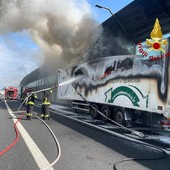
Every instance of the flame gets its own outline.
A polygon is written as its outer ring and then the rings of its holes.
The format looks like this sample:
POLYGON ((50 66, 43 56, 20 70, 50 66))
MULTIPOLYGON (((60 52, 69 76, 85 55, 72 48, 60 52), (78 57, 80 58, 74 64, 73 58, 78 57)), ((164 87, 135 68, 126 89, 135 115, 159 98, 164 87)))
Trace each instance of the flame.
POLYGON ((150 36, 153 40, 157 40, 161 39, 163 35, 162 34, 161 28, 159 22, 158 17, 155 22, 154 27, 150 35, 150 36))

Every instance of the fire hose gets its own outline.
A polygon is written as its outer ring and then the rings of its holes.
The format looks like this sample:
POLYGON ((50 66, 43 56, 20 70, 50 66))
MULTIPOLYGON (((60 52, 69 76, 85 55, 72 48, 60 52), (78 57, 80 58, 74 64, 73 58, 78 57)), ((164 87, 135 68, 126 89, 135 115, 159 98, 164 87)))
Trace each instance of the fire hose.
POLYGON ((61 155, 61 148, 59 143, 58 140, 55 135, 51 129, 44 120, 43 120, 37 116, 35 112, 34 113, 36 118, 40 120, 41 122, 45 124, 45 125, 48 129, 53 137, 54 140, 58 149, 58 154, 56 158, 49 166, 42 169, 40 170, 47 170, 53 166, 53 165, 57 163, 61 155))
POLYGON ((52 87, 39 90, 35 91, 36 92, 31 92, 24 100, 21 104, 19 108, 18 107, 18 112, 20 110, 22 106, 32 94, 36 94, 42 92, 49 91, 50 90, 54 90, 54 89, 59 87, 59 84, 56 85, 52 87))
MULTIPOLYGON (((61 155, 61 148, 59 143, 55 135, 48 125, 40 118, 39 119, 34 111, 34 113, 36 118, 43 122, 50 132, 53 137, 53 138, 55 141, 56 145, 58 149, 58 154, 55 160, 48 166, 40 170, 46 170, 50 168, 55 164, 57 163, 61 155)), ((14 124, 14 130, 16 134, 16 138, 14 140, 11 144, 1 151, 0 152, 0 156, 1 156, 9 150, 18 142, 19 138, 19 132, 17 128, 17 123, 20 122, 20 121, 23 117, 25 114, 26 113, 22 113, 22 114, 14 124)), ((59 87, 58 83, 57 85, 54 86, 49 88, 43 89, 30 93, 24 100, 21 104, 17 111, 16 112, 16 113, 20 112, 20 110, 23 104, 32 94, 34 94, 50 90, 54 90, 54 89, 59 87)), ((7 107, 7 103, 5 103, 6 105, 7 107)))
MULTIPOLYGON (((1 156, 9 150, 18 142, 19 138, 19 133, 17 127, 16 127, 18 122, 21 120, 24 115, 23 113, 14 124, 13 128, 14 126, 14 129, 16 136, 12 143, 6 147, 6 148, 1 151, 0 152, 0 156, 1 156)), ((6 100, 5 103, 6 105, 6 100)))

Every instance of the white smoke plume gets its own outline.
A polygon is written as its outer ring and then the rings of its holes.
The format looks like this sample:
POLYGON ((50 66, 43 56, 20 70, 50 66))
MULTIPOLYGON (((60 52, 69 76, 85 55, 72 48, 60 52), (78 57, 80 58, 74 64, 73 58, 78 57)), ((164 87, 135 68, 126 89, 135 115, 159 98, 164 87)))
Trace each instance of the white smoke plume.
POLYGON ((50 65, 50 67, 55 66, 62 66, 65 68, 69 64, 73 64, 82 60, 83 56, 90 47, 101 35, 102 29, 92 16, 92 13, 89 5, 86 0, 22 0, 0 0, 0 34, 7 34, 13 32, 19 32, 28 31, 33 38, 38 44, 42 49, 46 64, 50 65))

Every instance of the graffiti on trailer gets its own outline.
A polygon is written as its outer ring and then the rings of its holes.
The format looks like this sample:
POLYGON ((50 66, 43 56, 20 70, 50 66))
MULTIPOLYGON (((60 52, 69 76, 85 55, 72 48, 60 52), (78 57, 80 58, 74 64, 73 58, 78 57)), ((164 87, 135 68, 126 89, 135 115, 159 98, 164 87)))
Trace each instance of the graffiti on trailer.
MULTIPOLYGON (((74 83, 77 88, 83 88, 86 96, 93 90, 97 90, 98 87, 104 86, 109 82, 118 79, 134 79, 139 80, 143 78, 153 79, 157 80, 158 93, 161 100, 166 101, 167 97, 168 79, 168 71, 169 57, 165 58, 161 60, 150 62, 150 60, 144 60, 142 55, 123 55, 121 56, 111 56, 87 62, 76 66, 71 69, 68 74, 71 77, 83 75, 83 77, 74 83)), ((166 51, 168 51, 169 45, 169 43, 166 47, 166 51)))

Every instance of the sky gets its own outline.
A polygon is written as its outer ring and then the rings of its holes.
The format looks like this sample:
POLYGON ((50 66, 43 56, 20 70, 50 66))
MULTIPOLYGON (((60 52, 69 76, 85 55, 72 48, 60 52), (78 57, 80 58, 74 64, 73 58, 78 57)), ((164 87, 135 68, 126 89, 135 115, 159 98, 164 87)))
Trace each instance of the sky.
POLYGON ((131 0, 68 0, 49 0, 48 2, 44 0, 23 0, 21 5, 19 0, 13 0, 9 1, 5 0, 0 0, 0 60, 1 58, 0 66, 1 70, 0 79, 0 89, 1 89, 7 86, 19 86, 20 81, 28 74, 46 62, 47 55, 49 60, 53 58, 57 55, 58 56, 57 61, 60 64, 69 61, 69 59, 76 59, 82 54, 84 54, 88 47, 87 43, 93 39, 94 42, 98 37, 100 33, 100 29, 95 35, 93 31, 97 24, 98 26, 112 15, 107 10, 94 7, 97 4, 109 8, 114 14, 133 1, 131 0), (69 54, 69 58, 63 59, 63 56, 69 54), (61 63, 60 60, 63 60, 61 63))

